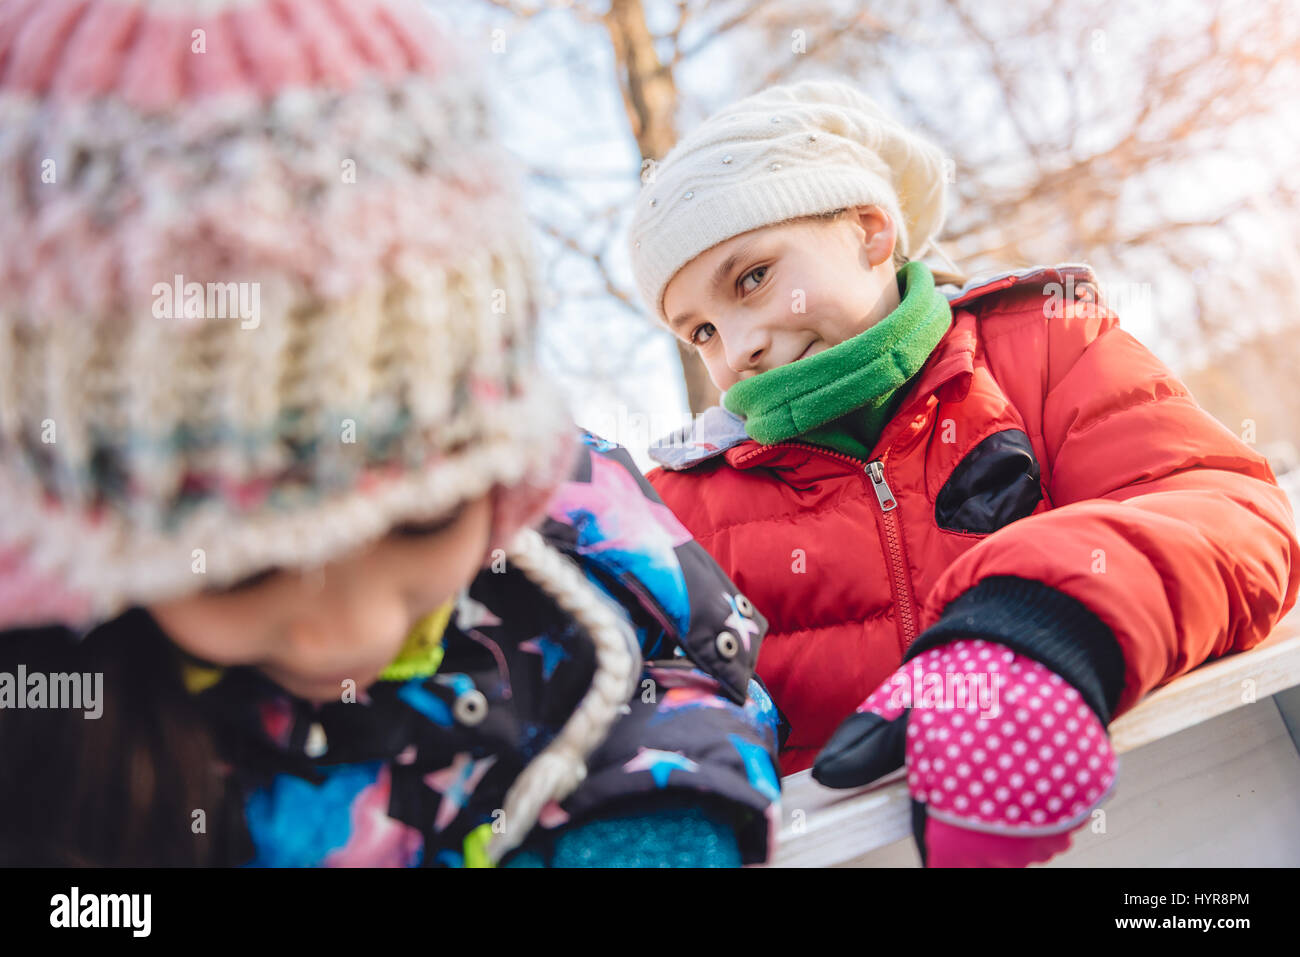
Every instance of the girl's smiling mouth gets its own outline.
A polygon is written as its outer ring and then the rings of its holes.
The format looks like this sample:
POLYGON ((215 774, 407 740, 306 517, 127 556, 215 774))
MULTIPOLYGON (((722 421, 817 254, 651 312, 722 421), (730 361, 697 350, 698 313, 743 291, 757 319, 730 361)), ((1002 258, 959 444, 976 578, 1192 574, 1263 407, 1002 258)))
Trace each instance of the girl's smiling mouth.
POLYGON ((814 339, 808 345, 792 362, 796 362, 809 355, 810 352, 818 340, 814 339))

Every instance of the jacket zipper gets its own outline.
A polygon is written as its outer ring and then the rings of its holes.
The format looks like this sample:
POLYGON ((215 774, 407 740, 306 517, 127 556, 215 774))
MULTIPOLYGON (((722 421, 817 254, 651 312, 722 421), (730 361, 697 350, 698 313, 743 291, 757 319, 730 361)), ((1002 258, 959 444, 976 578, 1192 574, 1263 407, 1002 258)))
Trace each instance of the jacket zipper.
POLYGON ((916 618, 911 599, 910 580, 903 554, 903 545, 900 524, 895 514, 897 502, 885 479, 883 458, 867 463, 866 470, 874 487, 885 524, 888 549, 891 559, 895 596, 903 626, 904 636, 904 652, 916 638, 916 618))
POLYGON ((891 565, 891 585, 903 628, 905 651, 916 638, 916 615, 911 598, 910 579, 907 569, 900 523, 894 513, 898 504, 884 477, 884 457, 868 462, 806 443, 782 442, 756 450, 750 455, 756 455, 765 450, 776 447, 785 447, 809 450, 825 456, 849 462, 862 469, 872 484, 882 513, 887 549, 891 565))

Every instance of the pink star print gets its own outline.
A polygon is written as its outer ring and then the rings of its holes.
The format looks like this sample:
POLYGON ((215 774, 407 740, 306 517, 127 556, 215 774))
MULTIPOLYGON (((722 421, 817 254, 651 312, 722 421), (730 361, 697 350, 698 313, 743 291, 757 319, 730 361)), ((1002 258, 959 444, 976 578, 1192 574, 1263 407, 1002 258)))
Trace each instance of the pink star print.
POLYGON ((452 821, 467 802, 484 776, 495 762, 497 757, 491 756, 475 761, 467 751, 457 754, 449 767, 425 775, 423 782, 433 790, 443 795, 434 823, 435 830, 441 831, 452 821))
POLYGON ((625 763, 622 769, 628 772, 641 771, 649 771, 658 787, 665 787, 673 770, 694 772, 699 770, 699 765, 679 752, 640 747, 636 756, 625 763))
POLYGON ((591 456, 592 472, 590 483, 567 481, 551 500, 548 509, 550 516, 560 521, 567 521, 572 513, 591 512, 601 516, 602 522, 612 522, 604 541, 590 545, 589 550, 609 548, 633 548, 656 530, 668 532, 673 547, 690 541, 692 536, 667 507, 646 497, 630 473, 617 463, 600 456, 591 456))
POLYGON ((423 844, 423 838, 418 830, 388 816, 387 811, 390 803, 391 779, 388 767, 383 765, 375 782, 362 790, 353 801, 351 808, 353 828, 346 845, 330 853, 325 859, 324 864, 331 867, 410 867, 423 844))
POLYGON ((568 823, 570 816, 556 801, 552 800, 542 807, 538 817, 538 822, 543 828, 552 829, 568 823))
POLYGON ((692 705, 704 707, 724 709, 726 705, 717 695, 709 691, 697 688, 675 687, 665 692, 659 705, 658 711, 665 711, 692 705))

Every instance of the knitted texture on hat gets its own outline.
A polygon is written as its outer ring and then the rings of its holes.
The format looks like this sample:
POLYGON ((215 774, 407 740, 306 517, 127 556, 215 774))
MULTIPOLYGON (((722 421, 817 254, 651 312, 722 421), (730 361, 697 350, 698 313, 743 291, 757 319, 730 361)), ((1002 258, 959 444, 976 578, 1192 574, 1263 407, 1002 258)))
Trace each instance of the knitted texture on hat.
POLYGON ((664 323, 663 291, 676 273, 699 254, 736 235, 792 219, 860 205, 879 205, 892 215, 897 231, 897 247, 907 258, 918 258, 941 229, 945 208, 946 157, 938 147, 902 126, 868 97, 844 82, 805 81, 770 88, 723 108, 678 142, 662 161, 650 167, 637 200, 629 235, 632 266, 640 296, 664 323))
POLYGON ((384 0, 168 0, 13 0, 0 13, 0 335, 0 627, 52 620, 85 626, 125 607, 229 584, 267 567, 317 565, 382 535, 398 522, 427 519, 502 485, 522 490, 516 516, 536 515, 536 500, 565 475, 574 450, 564 404, 533 368, 536 298, 514 170, 490 138, 483 97, 418 4, 384 0))

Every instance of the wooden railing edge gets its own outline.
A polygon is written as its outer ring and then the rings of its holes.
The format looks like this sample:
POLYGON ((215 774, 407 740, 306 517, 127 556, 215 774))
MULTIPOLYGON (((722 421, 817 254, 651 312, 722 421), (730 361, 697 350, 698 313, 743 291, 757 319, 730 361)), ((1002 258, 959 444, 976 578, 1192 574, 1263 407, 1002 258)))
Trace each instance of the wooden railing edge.
MULTIPOLYGON (((1115 719, 1108 728, 1116 753, 1125 753, 1291 687, 1300 685, 1300 607, 1276 626, 1267 640, 1249 651, 1217 658, 1152 691, 1128 712, 1115 719)), ((911 835, 911 804, 902 768, 861 789, 831 790, 816 783, 807 770, 782 779, 783 826, 778 838, 778 850, 770 866, 831 866, 851 860, 911 835)))

